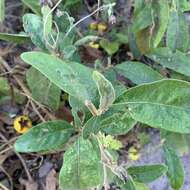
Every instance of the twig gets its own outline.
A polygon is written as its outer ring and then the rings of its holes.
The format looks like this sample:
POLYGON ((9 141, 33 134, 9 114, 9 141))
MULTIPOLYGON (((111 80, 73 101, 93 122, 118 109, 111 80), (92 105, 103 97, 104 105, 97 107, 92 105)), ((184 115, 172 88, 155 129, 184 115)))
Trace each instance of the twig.
POLYGON ((94 11, 90 14, 84 17, 78 21, 74 24, 73 23, 72 27, 69 28, 69 29, 63 38, 64 40, 74 28, 82 22, 90 17, 98 12, 106 9, 110 7, 110 6, 114 6, 115 4, 116 3, 111 3, 113 4, 104 5, 100 7, 99 7, 94 11))
POLYGON ((104 179, 104 190, 108 190, 109 189, 109 185, 108 181, 107 172, 106 165, 103 163, 104 179))
POLYGON ((12 147, 7 147, 9 148, 6 148, 1 151, 0 150, 0 155, 1 155, 8 151, 12 149, 12 147))
POLYGON ((15 141, 18 137, 14 137, 11 139, 7 142, 8 141, 3 141, 3 145, 0 146, 0 150, 1 150, 6 146, 11 143, 15 141))
MULTIPOLYGON (((22 164, 27 175, 29 181, 33 181, 32 177, 29 171, 28 170, 28 169, 25 162, 23 158, 19 153, 15 151, 13 146, 9 144, 8 145, 9 147, 13 149, 14 152, 20 160, 22 164)), ((6 142, 8 142, 8 139, 1 133, 0 132, 0 137, 6 142)))
POLYGON ((0 190, 2 187, 2 190, 10 190, 2 184, 0 182, 0 190))
POLYGON ((38 110, 35 105, 31 100, 30 103, 31 104, 33 109, 37 114, 43 123, 44 121, 45 123, 45 120, 38 110))
MULTIPOLYGON (((21 88, 23 90, 24 94, 26 97, 36 103, 32 105, 35 107, 35 111, 37 110, 36 105, 37 105, 41 108, 43 112, 47 114, 51 120, 55 120, 57 118, 51 114, 46 108, 45 110, 45 107, 38 102, 33 99, 31 94, 29 90, 26 87, 22 81, 14 75, 12 76, 21 88)), ((9 72, 11 71, 11 68, 5 60, 1 57, 0 58, 0 63, 2 63, 6 70, 9 72)), ((44 117, 42 120, 42 116, 38 114, 40 113, 38 111, 37 113, 38 115, 42 121, 45 121, 44 117)))
MULTIPOLYGON (((5 169, 1 166, 0 167, 0 171, 1 169, 3 173, 8 177, 10 184, 11 190, 13 190, 13 182, 11 177, 5 169)), ((6 190, 8 189, 4 186, 3 187, 1 183, 0 182, 0 187, 2 187, 6 190)))
POLYGON ((104 179, 104 190, 108 190, 109 189, 109 185, 107 173, 106 164, 107 166, 106 162, 109 162, 109 160, 105 154, 104 149, 104 148, 101 143, 97 135, 96 138, 97 138, 100 150, 102 164, 103 164, 104 179))
MULTIPOLYGON (((57 42, 59 37, 59 28, 58 28, 56 23, 54 22, 53 22, 55 25, 58 32, 56 39, 55 41, 54 39, 52 35, 52 40, 56 42, 54 43, 53 47, 48 41, 48 40, 45 35, 44 36, 46 43, 53 49, 57 48, 56 47, 57 42)), ((46 16, 45 19, 44 24, 46 27, 47 21, 48 23, 48 18, 59 5, 62 1, 63 0, 59 0, 56 4, 46 16)), ((46 28, 45 26, 44 29, 44 35, 46 33, 46 28)))
MULTIPOLYGON (((99 15, 99 11, 97 11, 96 17, 96 21, 98 19, 99 15)), ((100 7, 100 3, 101 4, 100 0, 98 0, 98 8, 97 9, 101 8, 100 7)))

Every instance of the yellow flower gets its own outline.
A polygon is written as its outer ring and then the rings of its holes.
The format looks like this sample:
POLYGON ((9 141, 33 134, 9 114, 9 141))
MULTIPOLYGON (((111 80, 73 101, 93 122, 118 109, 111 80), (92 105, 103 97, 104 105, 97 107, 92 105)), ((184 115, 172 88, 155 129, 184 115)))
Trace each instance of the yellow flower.
POLYGON ((98 26, 98 31, 101 32, 105 32, 107 29, 107 25, 103 23, 99 23, 98 26))
POLYGON ((95 49, 99 49, 100 45, 99 44, 94 42, 90 42, 89 45, 90 47, 95 49))
POLYGON ((96 22, 92 22, 92 24, 91 22, 89 26, 91 30, 97 30, 98 26, 98 23, 96 22))
POLYGON ((32 126, 32 123, 29 117, 25 115, 21 115, 23 116, 16 117, 14 121, 14 127, 17 132, 22 134, 27 132, 32 126))
POLYGON ((140 159, 140 154, 136 148, 132 146, 132 147, 129 148, 128 153, 128 158, 131 160, 136 161, 140 159))

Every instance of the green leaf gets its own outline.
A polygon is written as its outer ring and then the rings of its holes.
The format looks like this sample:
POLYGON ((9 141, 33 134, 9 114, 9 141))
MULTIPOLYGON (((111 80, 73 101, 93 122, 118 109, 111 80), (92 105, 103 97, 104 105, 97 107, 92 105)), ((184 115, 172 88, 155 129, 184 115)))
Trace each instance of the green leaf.
POLYGON ((133 20, 132 30, 135 32, 133 33, 135 33, 151 25, 153 22, 151 11, 151 6, 149 5, 152 5, 147 3, 147 7, 146 5, 137 15, 136 14, 133 20))
POLYGON ((56 151, 59 149, 63 148, 63 147, 68 141, 71 136, 74 132, 74 128, 70 124, 65 121, 51 121, 49 122, 41 123, 33 127, 25 134, 19 137, 16 142, 14 146, 16 151, 19 152, 33 152, 52 151, 56 151))
POLYGON ((142 54, 148 53, 152 48, 156 48, 159 45, 163 38, 167 28, 169 17, 169 7, 168 0, 160 0, 151 3, 151 17, 153 24, 147 28, 145 28, 142 30, 136 33, 135 38, 136 36, 136 41, 138 49, 139 49, 142 54))
POLYGON ((128 90, 122 95, 117 99, 115 106, 122 106, 129 110, 131 117, 135 120, 156 128, 161 128, 169 131, 181 133, 190 133, 190 95, 189 97, 190 91, 190 83, 184 81, 176 80, 163 80, 156 82, 152 82, 154 83, 140 85, 136 87, 132 88, 128 90))
POLYGON ((69 96, 69 105, 71 106, 72 110, 71 109, 72 113, 72 114, 74 118, 75 126, 80 127, 84 124, 84 122, 88 120, 88 119, 92 117, 91 113, 90 112, 86 106, 81 101, 75 97, 71 96, 69 96), (79 113, 81 114, 79 117, 79 113))
POLYGON ((101 125, 101 130, 105 132, 106 134, 115 135, 122 135, 126 134, 135 126, 136 122, 135 120, 131 118, 130 114, 121 108, 115 108, 111 107, 108 112, 106 112, 103 116, 102 114, 101 122, 100 127, 101 125))
POLYGON ((127 78, 131 80, 133 83, 138 84, 153 82, 159 80, 163 79, 163 76, 156 71, 154 70, 150 67, 142 63, 138 62, 127 61, 125 62, 124 62, 115 66, 116 71, 121 75, 122 75, 127 78))
POLYGON ((149 190, 149 187, 146 185, 142 183, 137 182, 133 182, 135 183, 135 186, 136 190, 149 190))
POLYGON ((183 185, 184 181, 184 170, 180 159, 174 150, 166 146, 164 148, 164 152, 166 163, 167 167, 168 165, 168 170, 167 175, 169 179, 170 184, 173 189, 174 190, 180 190, 183 185))
POLYGON ((41 17, 38 16, 34 14, 25 14, 23 17, 23 24, 25 32, 29 35, 33 43, 38 47, 42 49, 46 50, 45 42, 43 36, 43 23, 41 17))
POLYGON ((74 45, 76 46, 80 46, 85 44, 89 42, 98 40, 100 37, 91 35, 87 35, 89 36, 86 36, 76 41, 74 45))
POLYGON ((102 74, 97 71, 94 71, 93 74, 93 79, 95 82, 98 89, 98 90, 100 97, 100 101, 99 108, 100 114, 101 114, 108 110, 108 109, 112 104, 115 100, 115 91, 111 83, 111 82, 108 81, 102 74))
POLYGON ((25 43, 30 41, 30 39, 28 35, 22 34, 12 34, 4 33, 0 33, 0 40, 3 40, 9 42, 20 44, 25 43))
POLYGON ((141 55, 141 53, 138 47, 138 46, 137 42, 136 37, 132 30, 132 26, 130 25, 129 24, 128 31, 129 46, 131 53, 132 51, 133 56, 137 59, 140 59, 141 55))
MULTIPOLYGON (((11 101, 12 99, 10 91, 10 86, 7 79, 2 77, 0 77, 0 104, 7 102, 7 101, 11 101)), ((14 101, 15 99, 16 103, 21 104, 25 101, 26 97, 23 95, 21 95, 17 89, 13 87, 12 89, 14 93, 14 101)))
POLYGON ((37 70, 33 68, 31 68, 27 71, 26 75, 27 83, 32 93, 32 97, 37 101, 43 104, 48 106, 52 109, 54 110, 58 109, 60 101, 61 90, 51 82, 43 75, 37 70))
POLYGON ((111 42, 106 39, 102 39, 100 42, 100 46, 111 56, 117 52, 119 48, 119 43, 117 42, 111 42))
POLYGON ((5 16, 5 0, 0 0, 0 22, 1 24, 4 20, 5 16))
POLYGON ((95 117, 92 117, 87 121, 83 127, 83 138, 86 139, 88 138, 91 133, 97 134, 100 129, 101 125, 100 126, 101 117, 93 116, 95 117))
POLYGON ((143 0, 135 0, 134 3, 134 13, 135 15, 139 13, 143 8, 145 4, 145 1, 143 0))
POLYGON ((186 155, 184 154, 188 154, 190 147, 190 135, 185 135, 177 133, 170 132, 168 131, 162 130, 161 133, 161 137, 163 138, 166 145, 172 148, 181 156, 186 155))
POLYGON ((168 68, 185 75, 188 76, 190 76, 190 64, 189 57, 185 54, 177 50, 176 51, 175 53, 171 53, 173 52, 168 48, 159 48, 155 49, 148 55, 147 56, 156 62, 162 65, 163 66, 168 68))
POLYGON ((96 117, 91 117, 85 124, 83 128, 83 136, 85 139, 88 138, 91 133, 96 134, 101 130, 102 131, 107 134, 112 135, 122 135, 126 134, 135 126, 136 122, 136 121, 132 119, 128 112, 125 111, 127 110, 122 110, 122 108, 114 107, 115 108, 112 107, 106 112, 100 116, 96 117))
POLYGON ((48 5, 44 5, 42 8, 43 22, 43 35, 46 37, 51 33, 52 29, 53 21, 51 10, 49 6, 48 5))
POLYGON ((175 0, 179 3, 180 11, 185 12, 190 10, 190 2, 187 0, 175 0))
POLYGON ((23 3, 28 7, 35 13, 38 15, 42 14, 41 13, 41 10, 39 2, 39 0, 22 0, 23 3))
POLYGON ((152 2, 152 6, 154 19, 154 23, 153 36, 152 41, 154 49, 155 48, 158 46, 164 35, 167 28, 169 17, 169 5, 168 0, 158 0, 160 1, 152 2))
POLYGON ((145 184, 134 181, 131 179, 126 182, 122 184, 120 184, 121 188, 121 190, 149 190, 149 189, 145 184))
POLYGON ((121 190, 136 190, 135 183, 132 179, 128 180, 126 181, 128 182, 121 184, 121 190))
POLYGON ((131 175, 134 179, 136 181, 144 183, 149 183, 156 180, 157 179, 163 175, 167 172, 167 167, 165 165, 161 164, 154 164, 156 165, 151 165, 137 166, 129 167, 127 170, 129 175, 131 175))
POLYGON ((121 44, 128 44, 129 40, 128 41, 127 31, 124 31, 123 33, 121 32, 115 34, 117 42, 119 42, 121 44), (124 32, 125 32, 126 33, 124 33, 124 32))
POLYGON ((189 30, 188 23, 184 14, 176 10, 172 10, 170 14, 170 19, 168 25, 166 41, 168 47, 173 51, 174 51, 177 49, 183 52, 185 52, 188 50, 189 46, 189 30))
POLYGON ((100 154, 96 147, 89 140, 85 140, 81 138, 80 138, 64 153, 64 157, 63 166, 61 170, 59 179, 60 181, 60 186, 62 190, 86 190, 92 187, 94 187, 100 184, 102 184, 103 178, 102 163, 101 165, 100 158, 100 154))
POLYGON ((65 61, 63 61, 58 58, 48 54, 40 52, 28 52, 22 54, 21 57, 25 62, 31 65, 39 71, 44 75, 53 83, 66 92, 72 96, 76 98, 84 104, 85 100, 89 100, 89 101, 93 102, 96 96, 96 86, 92 78, 92 70, 89 68, 81 64, 73 62, 65 61))

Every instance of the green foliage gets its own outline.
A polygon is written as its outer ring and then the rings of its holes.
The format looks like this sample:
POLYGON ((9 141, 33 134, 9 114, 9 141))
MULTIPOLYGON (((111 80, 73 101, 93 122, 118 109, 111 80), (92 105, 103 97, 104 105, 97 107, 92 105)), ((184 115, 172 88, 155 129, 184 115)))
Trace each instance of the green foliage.
POLYGON ((124 63, 119 64, 115 67, 119 74, 120 74, 129 79, 135 84, 139 84, 152 82, 163 79, 163 76, 156 71, 154 70, 150 67, 142 63, 138 62, 122 62, 124 63))
POLYGON ((110 41, 106 39, 102 39, 100 42, 101 47, 107 52, 110 56, 117 52, 119 48, 119 43, 115 41, 116 42, 110 42, 110 41))
MULTIPOLYGON (((27 13, 23 17, 24 34, 0 34, 0 39, 16 43, 24 43, 30 39, 39 50, 22 53, 20 58, 32 67, 27 70, 26 81, 33 99, 47 106, 52 110, 56 110, 60 103, 61 91, 68 95, 67 108, 71 108, 73 118, 72 125, 65 121, 52 121, 41 123, 35 126, 17 140, 15 144, 15 150, 19 152, 43 152, 56 151, 66 147, 63 164, 60 174, 60 188, 64 190, 85 190, 106 185, 106 180, 111 183, 116 178, 116 182, 122 190, 148 190, 147 184, 167 173, 172 189, 177 190, 181 188, 184 180, 184 174, 182 165, 174 149, 181 154, 188 152, 189 148, 190 120, 190 78, 189 43, 189 29, 184 11, 190 11, 190 3, 186 0, 161 0, 153 1, 135 0, 130 11, 128 24, 124 18, 116 18, 116 25, 110 23, 113 18, 113 1, 101 1, 106 4, 96 16, 98 21, 105 12, 111 20, 106 20, 107 16, 102 19, 107 25, 107 31, 83 31, 82 20, 77 22, 72 15, 65 11, 75 6, 80 7, 81 1, 63 1, 54 9, 46 4, 41 7, 36 0, 29 1, 22 0, 35 14, 27 13), (167 146, 164 150, 166 165, 160 164, 153 165, 122 167, 117 164, 117 152, 122 146, 121 142, 117 140, 117 135, 125 135, 136 125, 138 130, 144 124, 161 130, 161 136, 167 146), (97 49, 88 49, 87 43, 95 41, 101 46, 97 49), (89 55, 98 60, 93 64, 91 59, 87 60, 89 55), (117 177, 109 178, 114 175, 117 177), (180 78, 178 80, 172 78, 180 78)), ((142 144, 149 141, 145 132, 138 136, 142 144)), ((7 93, 2 92, 0 98, 6 97, 7 93)), ((3 89, 7 85, 0 80, 4 85, 3 89)))
POLYGON ((132 180, 131 178, 130 180, 129 180, 124 184, 122 184, 121 189, 122 190, 149 190, 148 186, 142 183, 137 182, 132 180))
POLYGON ((113 103, 115 100, 115 91, 111 83, 100 73, 96 71, 94 71, 93 74, 93 79, 95 82, 97 86, 99 92, 100 98, 100 102, 99 109, 98 111, 100 115, 109 109, 109 108, 113 103))
POLYGON ((4 20, 5 16, 5 0, 1 0, 0 3, 0 22, 1 24, 4 20))
POLYGON ((190 136, 188 133, 187 135, 176 133, 171 132, 163 130, 161 132, 161 136, 165 142, 166 145, 173 148, 180 156, 182 156, 188 153, 190 146, 190 136), (176 143, 173 143, 174 142, 176 143))
POLYGON ((22 0, 22 2, 36 14, 39 15, 41 14, 41 10, 39 2, 39 0, 22 0))
MULTIPOLYGON (((12 96, 11 98, 10 91, 10 86, 6 78, 0 77, 0 104, 2 104, 6 102, 11 100, 12 96)), ((15 88, 13 86, 13 92, 15 96, 15 99, 16 103, 21 104, 25 101, 25 97, 23 95, 19 94, 19 91, 15 88)))
POLYGON ((54 110, 58 109, 60 101, 60 98, 61 90, 47 79, 47 78, 34 68, 30 68, 27 72, 26 75, 27 83, 31 91, 32 95, 33 98, 37 101, 43 104, 48 106, 52 109, 54 110))
POLYGON ((190 127, 189 122, 190 124, 189 111, 189 104, 190 100, 189 99, 190 83, 178 80, 162 80, 160 81, 151 83, 137 86, 128 90, 122 95, 117 99, 115 106, 120 105, 126 106, 126 109, 128 109, 133 119, 151 126, 153 127, 160 128, 175 132, 182 133, 190 133, 190 127))
POLYGON ((140 14, 135 15, 135 17, 133 21, 133 25, 132 28, 135 33, 141 30, 146 28, 151 25, 153 20, 152 21, 152 17, 151 10, 152 12, 151 5, 152 4, 149 4, 143 8, 139 13, 140 14))
POLYGON ((24 34, 12 34, 4 33, 0 33, 0 39, 5 41, 19 44, 26 43, 26 42, 30 42, 30 39, 28 35, 24 34))
POLYGON ((31 14, 25 14, 23 17, 23 23, 24 29, 28 36, 29 35, 30 37, 32 42, 38 47, 44 50, 46 50, 45 39, 44 41, 43 34, 43 23, 41 17, 38 16, 34 14, 29 13, 31 14))
POLYGON ((21 152, 34 152, 55 151, 60 149, 64 147, 65 143, 67 143, 74 131, 74 128, 70 124, 65 121, 49 121, 51 122, 47 122, 36 125, 35 127, 31 128, 29 132, 23 135, 16 141, 15 146, 14 146, 16 151, 21 152))
POLYGON ((53 20, 50 7, 48 5, 44 5, 42 8, 43 22, 43 30, 44 28, 43 35, 46 37, 48 37, 49 34, 51 34, 53 22, 53 20))
POLYGON ((177 50, 176 51, 175 53, 171 53, 173 52, 168 48, 164 48, 166 47, 162 48, 155 49, 147 56, 149 57, 156 62, 167 68, 171 69, 182 74, 187 75, 185 76, 190 76, 190 65, 189 58, 186 54, 181 52, 177 50))
POLYGON ((84 140, 80 138, 76 140, 76 141, 66 152, 64 155, 63 167, 62 167, 59 178, 61 187, 62 190, 75 190, 77 189, 86 190, 97 185, 102 184, 103 180, 103 175, 102 177, 103 171, 102 165, 100 162, 100 154, 95 146, 88 140, 84 140))
POLYGON ((161 165, 157 164, 158 165, 151 165, 137 166, 131 167, 127 169, 128 173, 135 179, 133 180, 144 183, 149 183, 155 180, 167 172, 167 167, 165 165, 161 165))
POLYGON ((167 45, 170 49, 174 51, 177 49, 183 52, 185 52, 188 50, 189 46, 189 30, 188 23, 184 14, 175 10, 171 10, 170 14, 170 18, 167 31, 167 36, 166 41, 167 45))
POLYGON ((180 190, 184 182, 184 170, 180 159, 176 153, 174 149, 172 149, 169 147, 165 146, 164 148, 164 152, 166 163, 167 167, 168 165, 168 169, 167 176, 168 176, 171 187, 175 190, 180 190))
POLYGON ((46 54, 41 52, 28 52, 21 55, 21 56, 23 60, 31 65, 38 70, 43 74, 53 83, 66 92, 75 97, 83 103, 87 100, 94 101, 94 98, 96 93, 95 84, 92 79, 92 70, 78 63, 76 63, 68 61, 63 61, 51 55, 46 54))

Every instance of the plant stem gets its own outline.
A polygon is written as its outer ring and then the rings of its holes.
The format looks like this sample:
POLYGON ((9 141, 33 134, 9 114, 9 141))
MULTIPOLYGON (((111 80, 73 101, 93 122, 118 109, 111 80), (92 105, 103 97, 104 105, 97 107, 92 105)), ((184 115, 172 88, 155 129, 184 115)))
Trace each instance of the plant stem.
POLYGON ((104 190, 108 190, 109 188, 109 184, 108 180, 107 173, 106 165, 103 163, 104 179, 104 190))

